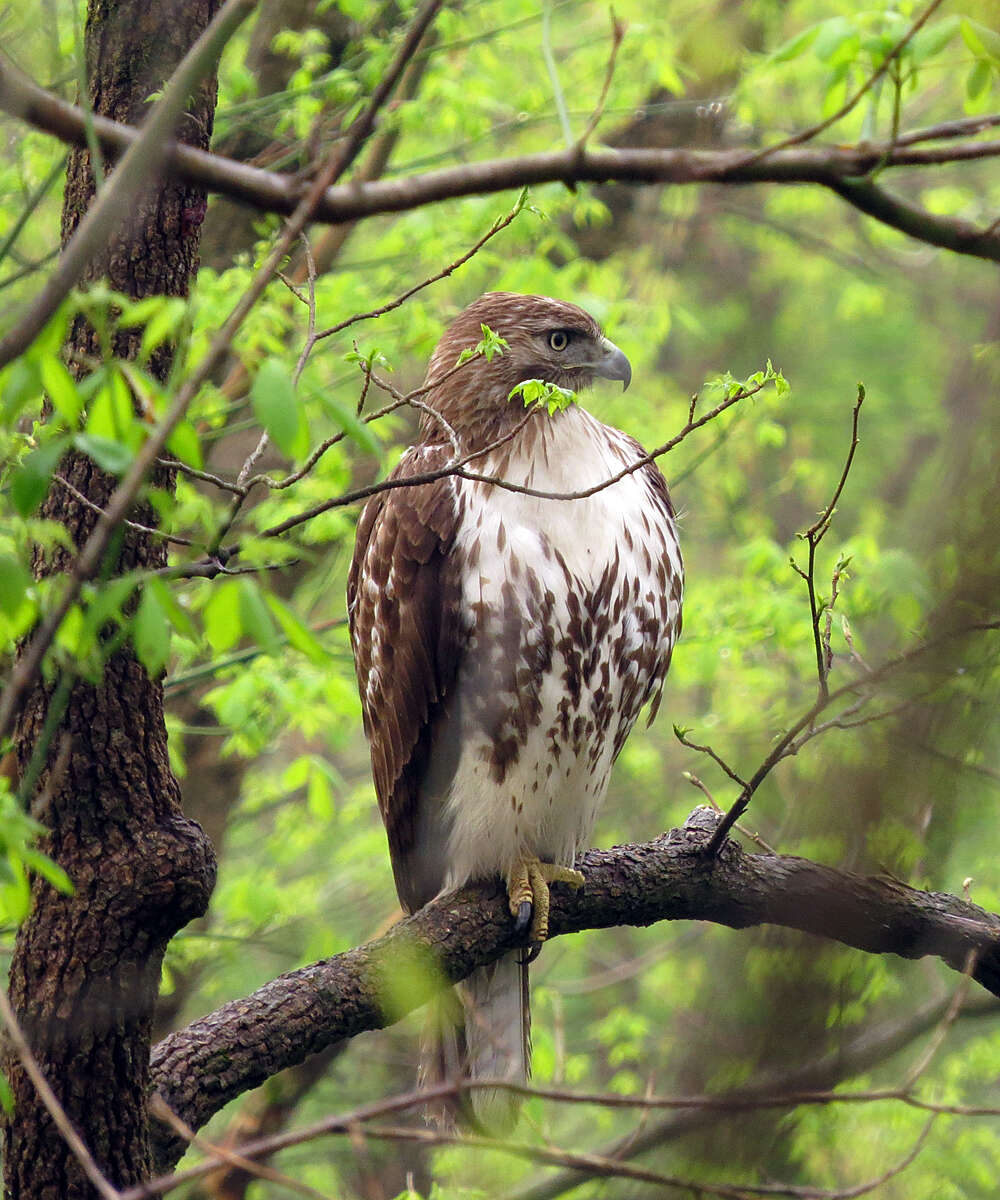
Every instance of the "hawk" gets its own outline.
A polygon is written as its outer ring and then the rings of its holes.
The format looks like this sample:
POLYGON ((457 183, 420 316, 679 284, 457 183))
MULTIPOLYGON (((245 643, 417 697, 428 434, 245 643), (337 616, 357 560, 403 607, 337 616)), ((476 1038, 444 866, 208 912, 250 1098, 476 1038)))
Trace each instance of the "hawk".
MULTIPOLYGON (((553 411, 543 403, 526 409, 511 390, 533 378, 577 393, 598 377, 630 384, 631 364, 588 313, 570 303, 538 296, 496 292, 481 296, 453 321, 430 358, 418 442, 408 449, 391 477, 394 482, 442 470, 461 455, 475 455, 466 469, 501 484, 446 474, 430 482, 384 490, 373 497, 360 518, 348 587, 348 611, 366 735, 399 898, 407 913, 472 879, 502 876, 517 929, 537 944, 547 933, 549 882, 583 883, 573 860, 587 844, 616 759, 644 703, 656 709, 681 621, 683 567, 665 478, 651 461, 632 468, 646 453, 632 437, 603 424, 574 402, 553 411), (482 353, 458 366, 461 354, 482 342, 485 327, 504 338, 507 347, 489 361, 482 353), (591 490, 584 498, 562 499, 533 494, 591 490)), ((457 1021, 442 1023, 424 1065, 423 1079, 460 1076, 526 1081, 531 1066, 526 955, 517 951, 474 973, 457 989, 463 1008, 457 1021)), ((516 1110, 509 1093, 472 1091, 470 1119, 494 1126, 508 1124, 516 1110)))

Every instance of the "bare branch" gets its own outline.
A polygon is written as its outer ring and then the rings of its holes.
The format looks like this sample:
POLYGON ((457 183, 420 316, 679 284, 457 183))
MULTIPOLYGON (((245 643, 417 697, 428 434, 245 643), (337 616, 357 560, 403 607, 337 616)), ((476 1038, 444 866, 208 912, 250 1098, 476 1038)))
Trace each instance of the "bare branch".
POLYGON ((380 317, 399 307, 415 294, 436 282, 451 275, 478 253, 486 243, 511 224, 523 209, 527 198, 526 190, 522 189, 521 194, 512 209, 505 215, 496 219, 492 225, 480 239, 468 250, 440 271, 416 284, 383 306, 352 316, 316 334, 315 341, 329 337, 358 322, 380 317))
MULTIPOLYGON (((853 146, 769 147, 763 160, 741 148, 716 151, 578 148, 472 163, 404 177, 328 188, 316 208, 313 219, 339 225, 377 214, 407 211, 447 199, 555 182, 571 185, 579 183, 682 184, 812 183, 827 186, 870 215, 902 231, 956 252, 1000 262, 1000 232, 997 228, 979 229, 963 220, 932 216, 857 181, 876 168, 921 167, 1000 156, 1000 141, 955 141, 949 146, 921 147, 912 143, 924 139, 924 130, 902 135, 897 141, 853 146)), ((301 181, 185 146, 170 145, 166 163, 178 177, 261 210, 289 216, 301 198, 301 181)), ((84 114, 31 82, 7 62, 0 60, 0 107, 69 143, 86 145, 84 114)), ((94 117, 95 134, 107 154, 121 154, 140 136, 134 128, 94 117)))
MULTIPOLYGON (((729 843, 707 869, 706 847, 719 818, 704 807, 692 814, 685 826, 646 844, 588 853, 579 864, 587 881, 578 891, 554 887, 551 936, 623 924, 646 925, 659 920, 706 920, 739 929, 767 922, 831 938, 872 953, 894 953, 911 959, 933 954, 962 971, 971 949, 978 954, 972 977, 995 994, 1000 994, 1000 917, 958 898, 915 890, 888 876, 864 877, 797 858, 748 853, 729 843)), ((169 1037, 153 1051, 153 1085, 181 1118, 196 1129, 231 1099, 335 1041, 395 1022, 439 990, 516 946, 502 883, 491 881, 472 885, 430 904, 374 942, 275 979, 251 996, 232 1002, 169 1037)), ((172 1140, 161 1148, 161 1166, 172 1162, 181 1146, 172 1140)))
POLYGON ((1000 219, 982 230, 966 220, 938 216, 905 201, 870 182, 841 178, 828 180, 826 186, 864 213, 920 241, 959 253, 1000 261, 1000 219))
POLYGON ((966 137, 1000 126, 1000 114, 995 113, 971 117, 961 118, 901 134, 895 141, 896 146, 906 146, 928 141, 966 137))

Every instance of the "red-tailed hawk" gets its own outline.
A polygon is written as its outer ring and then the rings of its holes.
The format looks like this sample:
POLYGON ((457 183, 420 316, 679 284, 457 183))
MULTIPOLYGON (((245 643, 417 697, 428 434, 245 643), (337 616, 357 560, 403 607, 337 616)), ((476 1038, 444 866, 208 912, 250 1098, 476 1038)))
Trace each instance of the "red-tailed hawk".
MULTIPOLYGON (((365 725, 398 894, 407 913, 472 878, 504 877, 518 929, 537 942, 546 936, 549 881, 583 882, 572 863, 588 841, 616 757, 645 702, 656 708, 681 621, 682 563, 667 486, 656 465, 647 464, 584 499, 545 499, 454 476, 376 494, 361 517, 348 588, 348 609, 365 725)), ((468 470, 540 491, 566 493, 596 486, 644 456, 639 442, 598 421, 575 403, 551 413, 544 404, 527 413, 512 388, 536 378, 578 392, 597 376, 630 383, 630 363, 587 313, 570 303, 534 296, 490 292, 471 305, 450 325, 430 360, 419 441, 402 456, 394 480, 440 469, 454 459, 456 438, 463 454, 483 450, 468 470), (490 362, 479 356, 453 372, 462 352, 482 342, 484 325, 505 339, 508 347, 490 362)), ((442 1048, 425 1079, 444 1072, 525 1081, 530 1067, 527 965, 520 950, 475 973, 460 987, 465 1027, 442 1048)), ((509 1097, 472 1092, 474 1113, 497 1125, 509 1097)))

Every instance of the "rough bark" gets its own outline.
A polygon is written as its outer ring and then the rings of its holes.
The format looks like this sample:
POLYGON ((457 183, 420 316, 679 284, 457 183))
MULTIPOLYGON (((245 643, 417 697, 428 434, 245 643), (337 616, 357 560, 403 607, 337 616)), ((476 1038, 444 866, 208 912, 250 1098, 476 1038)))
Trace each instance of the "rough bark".
MULTIPOLYGON (((206 908, 214 878, 213 850, 199 827, 181 814, 178 786, 168 766, 161 688, 126 649, 112 654, 100 683, 76 681, 50 744, 35 796, 45 798, 37 815, 51 829, 41 848, 65 868, 76 888, 68 898, 36 879, 31 914, 19 933, 10 975, 10 997, 44 1073, 110 1182, 124 1186, 147 1177, 150 1161, 146 1107, 150 1029, 163 952, 171 935, 206 908)), ((181 6, 152 6, 136 0, 90 0, 85 49, 94 111, 133 124, 145 115, 147 97, 162 84, 214 14, 217 0, 185 0, 181 6)), ((197 265, 199 232, 206 199, 199 188, 173 180, 160 187, 152 179, 148 190, 86 277, 106 277, 114 288, 135 297, 159 294, 185 295, 197 265)), ((5 1068, 15 1095, 15 1113, 4 1129, 4 1170, 8 1195, 19 1200, 40 1197, 74 1200, 95 1194, 37 1097, 20 1064, 8 1056, 5 1068)), ((95 193, 89 155, 77 150, 68 164, 63 216, 63 242, 67 242, 95 193)), ((23 771, 39 744, 53 693, 49 684, 35 687, 19 717, 16 751, 23 771)), ((94 528, 95 512, 55 485, 42 514, 63 523, 79 547, 94 528)), ((215 102, 215 80, 208 80, 192 96, 179 137, 202 149, 208 147, 215 102)), ((97 506, 105 504, 116 482, 82 455, 71 454, 59 471, 97 506)), ((112 572, 164 563, 163 542, 129 531, 117 544, 112 572)), ((70 332, 69 348, 77 357, 99 351, 93 331, 79 318, 70 332)), ((73 552, 61 550, 35 563, 39 575, 63 572, 73 552)), ((141 331, 132 331, 115 349, 130 355, 141 331)), ((151 365, 163 377, 170 363, 166 350, 151 365)))
MULTIPOLYGON (((589 852, 579 864, 587 882, 577 893, 559 886, 554 889, 549 936, 619 925, 647 925, 664 919, 706 920, 738 929, 768 923, 810 933, 875 953, 891 953, 908 958, 936 956, 961 971, 971 950, 978 956, 972 976, 995 995, 1000 995, 1000 917, 947 894, 918 891, 888 876, 862 876, 793 857, 746 853, 730 842, 717 859, 703 852, 719 817, 699 808, 684 826, 650 843, 589 852)), ((175 1112, 196 1129, 224 1105, 271 1075, 342 1038, 388 1025, 418 1007, 447 982, 456 982, 516 945, 501 883, 472 885, 430 904, 377 941, 275 979, 251 995, 229 1003, 168 1038, 153 1050, 152 1084, 175 1112)), ((185 1147, 171 1132, 154 1127, 156 1161, 161 1171, 174 1163, 185 1147)))

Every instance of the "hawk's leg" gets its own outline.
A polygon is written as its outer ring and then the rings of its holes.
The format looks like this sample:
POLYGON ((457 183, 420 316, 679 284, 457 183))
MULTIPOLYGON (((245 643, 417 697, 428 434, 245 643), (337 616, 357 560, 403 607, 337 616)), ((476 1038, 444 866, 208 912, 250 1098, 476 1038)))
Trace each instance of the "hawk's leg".
POLYGON ((526 857, 516 864, 506 878, 510 910, 515 919, 515 931, 521 935, 530 929, 529 939, 537 944, 548 937, 548 922, 550 905, 549 884, 553 882, 565 882, 576 888, 583 885, 584 877, 578 870, 542 861, 535 857, 526 857))

